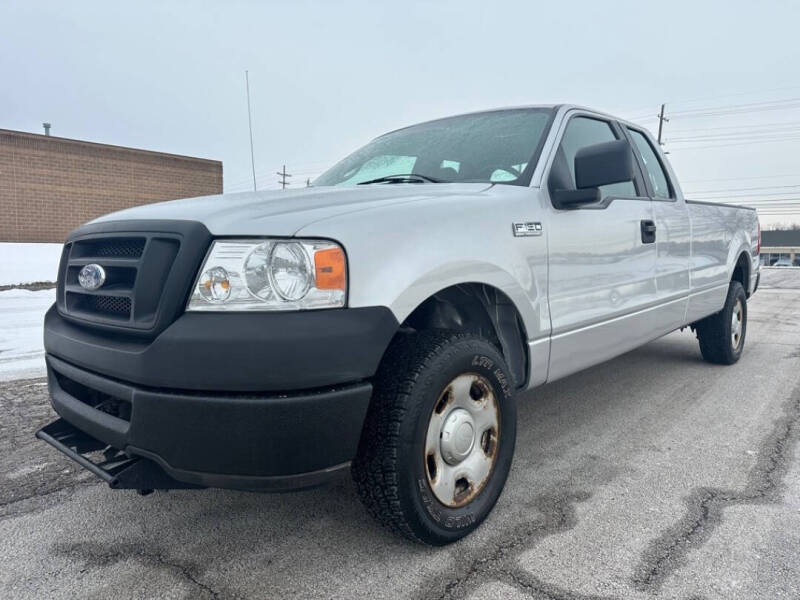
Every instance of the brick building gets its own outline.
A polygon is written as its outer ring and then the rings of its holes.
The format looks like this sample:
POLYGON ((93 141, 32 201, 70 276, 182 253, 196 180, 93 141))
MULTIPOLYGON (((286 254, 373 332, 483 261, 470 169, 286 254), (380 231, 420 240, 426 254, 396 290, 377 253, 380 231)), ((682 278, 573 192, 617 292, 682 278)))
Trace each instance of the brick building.
POLYGON ((179 198, 222 193, 222 163, 217 161, 0 129, 0 242, 62 242, 69 231, 83 223, 103 214, 137 205, 179 198))

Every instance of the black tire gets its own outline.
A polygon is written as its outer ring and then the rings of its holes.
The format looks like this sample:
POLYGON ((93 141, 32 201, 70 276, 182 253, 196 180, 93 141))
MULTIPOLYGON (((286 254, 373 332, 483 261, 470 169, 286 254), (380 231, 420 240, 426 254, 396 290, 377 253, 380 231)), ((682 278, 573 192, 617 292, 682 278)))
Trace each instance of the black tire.
POLYGON ((442 331, 429 331, 411 334, 398 334, 383 360, 375 379, 375 388, 352 471, 358 494, 369 512, 387 528, 412 540, 432 545, 444 545, 458 540, 476 529, 492 510, 503 489, 512 462, 516 433, 516 410, 513 381, 503 358, 494 345, 477 335, 442 331), (425 448, 429 422, 435 409, 439 412, 444 391, 457 376, 476 374, 490 385, 499 415, 497 444, 492 453, 494 463, 485 481, 464 506, 451 507, 440 502, 432 490, 425 448))
POLYGON ((743 287, 739 281, 732 281, 729 286, 728 292, 725 304, 721 311, 702 320, 696 324, 696 331, 702 356, 708 362, 716 364, 731 365, 738 361, 742 353, 745 341, 747 322, 747 308, 746 295, 743 287), (737 306, 741 306, 741 331, 738 337, 738 341, 734 341, 734 329, 732 321, 737 306))

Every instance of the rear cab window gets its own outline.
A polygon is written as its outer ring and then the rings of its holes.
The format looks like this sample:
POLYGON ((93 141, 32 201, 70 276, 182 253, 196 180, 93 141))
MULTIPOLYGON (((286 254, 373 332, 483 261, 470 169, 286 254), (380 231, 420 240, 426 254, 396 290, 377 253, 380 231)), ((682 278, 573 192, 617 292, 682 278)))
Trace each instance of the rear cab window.
POLYGON ((653 191, 653 197, 657 199, 668 200, 674 199, 674 193, 662 163, 651 143, 643 133, 634 129, 626 128, 638 153, 653 191))

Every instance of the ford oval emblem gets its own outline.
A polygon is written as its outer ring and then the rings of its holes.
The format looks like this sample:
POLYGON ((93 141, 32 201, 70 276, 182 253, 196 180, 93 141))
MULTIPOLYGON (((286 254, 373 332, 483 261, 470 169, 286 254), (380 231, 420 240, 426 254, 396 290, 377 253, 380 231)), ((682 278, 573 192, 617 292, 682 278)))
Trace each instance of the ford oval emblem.
POLYGON ((106 282, 106 273, 102 266, 95 264, 87 264, 79 270, 78 281, 81 287, 87 290, 93 291, 98 289, 106 282))

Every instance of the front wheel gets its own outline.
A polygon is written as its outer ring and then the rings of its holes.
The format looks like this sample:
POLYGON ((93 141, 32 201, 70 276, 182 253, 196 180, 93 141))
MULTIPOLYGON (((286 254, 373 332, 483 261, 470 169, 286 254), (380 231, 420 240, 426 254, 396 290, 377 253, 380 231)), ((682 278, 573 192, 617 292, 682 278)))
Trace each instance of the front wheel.
POLYGON ((516 412, 512 381, 503 357, 491 343, 477 335, 448 332, 422 332, 398 336, 384 358, 375 381, 375 390, 352 471, 359 495, 370 513, 389 528, 413 540, 434 545, 441 545, 456 541, 474 530, 489 514, 501 493, 510 468, 516 438, 516 412))
POLYGON ((747 325, 747 310, 746 295, 742 284, 737 281, 731 281, 725 303, 721 311, 704 319, 696 324, 696 330, 702 356, 707 361, 712 363, 730 365, 738 361, 743 350, 747 325))

